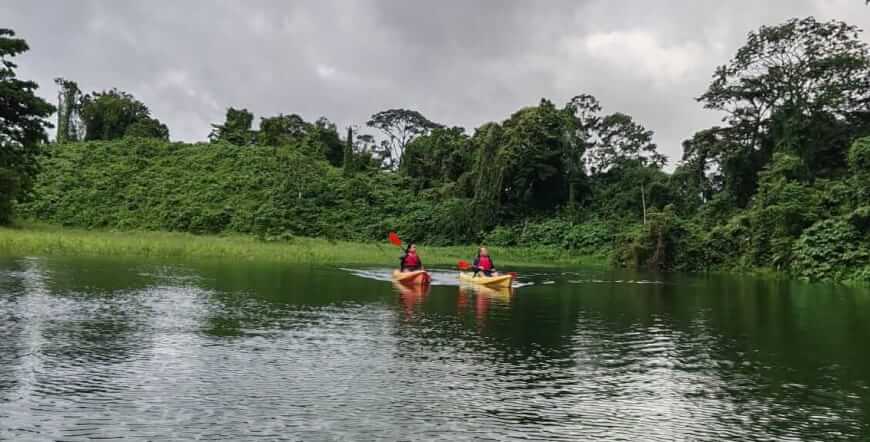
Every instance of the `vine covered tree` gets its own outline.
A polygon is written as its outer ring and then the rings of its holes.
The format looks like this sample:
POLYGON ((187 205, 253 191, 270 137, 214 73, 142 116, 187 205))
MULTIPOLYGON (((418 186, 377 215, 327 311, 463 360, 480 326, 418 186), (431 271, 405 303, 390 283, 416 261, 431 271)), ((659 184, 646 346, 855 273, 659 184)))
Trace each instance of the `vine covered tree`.
POLYGON ((158 120, 151 117, 148 107, 129 93, 114 88, 108 91, 96 92, 85 95, 81 98, 80 113, 84 128, 84 140, 112 140, 122 138, 126 136, 134 136, 169 140, 169 129, 158 120))
MULTIPOLYGON (((236 109, 232 107, 227 109, 224 124, 213 124, 209 139, 212 142, 217 142, 224 141, 239 146, 244 146, 254 144, 258 135, 252 129, 254 115, 246 109, 236 109)), ((279 133, 279 130, 270 131, 270 135, 279 133)))
POLYGON ((311 126, 309 123, 305 122, 303 118, 296 114, 284 115, 282 114, 274 117, 261 118, 260 129, 257 135, 257 140, 258 144, 268 146, 280 146, 292 144, 297 142, 304 138, 305 134, 310 130, 311 126))
POLYGON ((59 88, 58 94, 57 117, 57 126, 56 141, 60 144, 71 142, 79 141, 83 131, 81 117, 81 104, 82 94, 76 82, 59 77, 54 80, 59 88))

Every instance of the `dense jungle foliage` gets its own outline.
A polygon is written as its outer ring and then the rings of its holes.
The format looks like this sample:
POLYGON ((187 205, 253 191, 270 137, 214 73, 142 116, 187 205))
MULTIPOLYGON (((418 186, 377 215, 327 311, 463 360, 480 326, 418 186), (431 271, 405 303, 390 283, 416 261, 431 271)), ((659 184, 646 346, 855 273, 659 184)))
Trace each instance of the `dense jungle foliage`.
MULTIPOLYGON (((625 113, 606 113, 595 97, 580 94, 563 104, 544 99, 497 122, 486 123, 472 132, 439 124, 410 109, 392 109, 377 113, 366 124, 369 134, 342 133, 324 117, 312 123, 294 114, 262 118, 254 130, 254 115, 245 109, 229 108, 224 123, 214 125, 208 143, 170 143, 168 129, 131 95, 117 90, 82 95, 74 81, 59 79, 57 142, 40 146, 38 136, 20 140, 2 133, 4 153, 0 158, 0 219, 9 222, 13 208, 23 217, 76 227, 181 231, 199 233, 246 232, 272 241, 301 236, 356 240, 381 240, 393 229, 405 238, 434 245, 484 243, 493 245, 554 248, 580 254, 608 255, 619 265, 682 271, 773 269, 809 279, 870 282, 870 55, 855 26, 806 18, 756 29, 728 63, 716 69, 708 89, 697 99, 701 105, 725 115, 721 125, 697 132, 683 143, 683 155, 673 173, 662 170, 666 163, 653 141, 653 132, 625 113), (30 152, 18 158, 5 150, 30 152), (33 159, 38 157, 40 173, 36 174, 33 159)), ((12 88, 17 83, 7 58, 18 53, 5 50, 0 88, 12 88)), ((47 103, 37 103, 30 121, 41 122, 52 111, 47 103)))

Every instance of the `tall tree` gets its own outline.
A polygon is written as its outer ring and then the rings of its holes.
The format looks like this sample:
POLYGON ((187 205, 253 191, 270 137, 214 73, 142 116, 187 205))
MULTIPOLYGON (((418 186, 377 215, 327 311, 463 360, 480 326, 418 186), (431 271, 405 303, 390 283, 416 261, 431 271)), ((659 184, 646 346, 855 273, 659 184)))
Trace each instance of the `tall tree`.
POLYGON ((429 120, 417 111, 405 109, 392 109, 373 114, 366 125, 379 130, 387 137, 380 146, 380 153, 386 166, 392 168, 397 168, 407 145, 416 137, 426 133, 435 128, 442 126, 429 120))
POLYGON ((486 123, 476 130, 470 141, 476 155, 473 173, 473 203, 475 218, 482 224, 481 228, 488 228, 498 224, 500 220, 499 214, 505 189, 505 157, 503 153, 504 137, 504 130, 498 123, 486 123))
MULTIPOLYGON (((660 168, 666 163, 666 158, 657 151, 657 147, 652 140, 654 133, 635 121, 632 117, 621 113, 603 115, 601 105, 594 96, 583 94, 575 97, 566 104, 564 112, 567 121, 564 124, 566 135, 564 146, 563 165, 569 186, 568 202, 570 206, 575 206, 588 195, 590 177, 598 174, 602 174, 617 166, 629 163, 633 166, 660 168), (587 192, 580 196, 581 187, 587 192)), ((624 174, 617 176, 629 176, 624 174)))
POLYGON ((169 135, 168 128, 157 120, 152 118, 146 105, 127 92, 116 89, 88 94, 82 97, 80 108, 81 117, 84 127, 84 140, 112 140, 122 138, 128 135, 128 131, 133 127, 130 135, 167 139, 169 135))
POLYGON ((79 140, 82 130, 82 125, 80 111, 82 94, 76 82, 59 77, 54 80, 59 88, 58 94, 57 117, 57 128, 56 139, 57 143, 75 142, 79 140))
POLYGON ((605 214, 610 219, 618 219, 622 217, 637 222, 645 220, 647 211, 652 208, 662 208, 673 201, 672 190, 668 184, 669 175, 662 171, 658 166, 649 164, 637 159, 627 159, 616 164, 612 167, 592 177, 590 185, 592 189, 593 196, 591 204, 594 211, 600 214, 605 214))
MULTIPOLYGON (((870 103, 870 61, 867 44, 859 38, 860 29, 839 21, 820 22, 810 17, 802 19, 793 19, 776 26, 764 26, 749 35, 746 43, 729 63, 718 68, 708 89, 699 99, 707 108, 724 111, 728 134, 727 138, 735 148, 719 164, 725 175, 750 173, 757 182, 756 174, 771 160, 774 150, 782 150, 796 154, 813 167, 816 175, 826 175, 845 170, 845 154, 849 141, 869 129, 867 114, 870 103), (862 124, 843 124, 850 121, 861 121, 862 124)), ((743 205, 747 203, 756 183, 742 189, 729 189, 743 205)), ((746 178, 731 182, 747 182, 746 178)))
POLYGON ((338 167, 342 166, 344 145, 341 141, 336 126, 325 117, 321 117, 313 124, 312 124, 303 141, 302 146, 306 151, 320 159, 324 159, 334 166, 338 167))
POLYGON ((592 173, 604 172, 614 166, 627 161, 636 161, 643 165, 650 165, 662 168, 666 162, 666 157, 658 152, 657 147, 652 141, 654 133, 633 120, 631 116, 620 113, 615 113, 601 118, 596 128, 596 137, 590 148, 586 150, 586 160, 587 166, 592 173))
POLYGON ((587 151, 595 147, 595 139, 601 119, 599 113, 602 109, 599 102, 594 96, 587 94, 582 94, 572 98, 565 106, 566 115, 574 122, 568 125, 569 132, 567 145, 562 157, 569 186, 568 204, 575 209, 581 199, 579 190, 585 179, 585 160, 587 151))
MULTIPOLYGON (((523 109, 515 113, 503 123, 504 157, 504 203, 520 212, 554 210, 566 200, 568 186, 563 159, 565 151, 570 148, 571 139, 566 136, 573 130, 563 111, 555 107, 552 102, 542 98, 540 105, 523 109)), ((484 162, 480 167, 488 167, 484 162)))
POLYGON ((224 124, 218 125, 213 124, 209 139, 212 143, 222 141, 241 146, 252 145, 256 140, 256 133, 252 130, 253 114, 246 109, 237 109, 230 107, 227 110, 224 124))
POLYGON ((30 49, 24 39, 16 38, 13 30, 0 28, 0 224, 6 224, 11 220, 14 201, 26 196, 32 187, 32 181, 38 171, 37 158, 40 152, 39 143, 47 141, 46 129, 52 126, 46 119, 55 111, 53 106, 35 94, 37 87, 36 82, 18 79, 15 70, 18 66, 10 59, 30 49))
POLYGON ((688 198, 695 200, 693 205, 697 205, 710 199, 716 191, 721 190, 722 170, 715 165, 722 163, 723 157, 728 154, 729 146, 724 138, 727 133, 722 131, 720 127, 713 127, 696 133, 692 138, 683 142, 683 155, 682 160, 677 169, 685 187, 691 189, 688 198))
POLYGON ((414 179, 414 185, 417 190, 457 180, 464 173, 468 170, 471 162, 471 151, 468 145, 468 138, 461 127, 437 128, 426 135, 421 136, 413 140, 406 148, 399 171, 414 179))
POLYGON ((125 137, 156 138, 166 141, 169 141, 169 131, 167 126, 156 119, 152 118, 146 118, 144 119, 140 119, 128 126, 124 134, 125 137))
POLYGON ((347 134, 343 154, 342 167, 343 165, 343 171, 345 175, 350 175, 355 171, 354 164, 353 134, 353 130, 352 127, 347 127, 347 134))
POLYGON ((578 176, 584 167, 592 174, 601 173, 622 162, 636 161, 643 165, 662 167, 666 162, 666 157, 659 153, 656 146, 652 141, 654 133, 635 121, 631 116, 619 112, 607 115, 601 115, 602 107, 596 98, 586 93, 574 97, 565 105, 565 110, 572 120, 568 126, 571 147, 566 151, 566 166, 573 171, 572 175, 578 176))
POLYGON ((274 117, 261 118, 260 129, 257 135, 258 144, 269 146, 277 146, 294 144, 302 140, 310 129, 312 124, 305 122, 303 118, 296 114, 286 115, 282 114, 274 117))

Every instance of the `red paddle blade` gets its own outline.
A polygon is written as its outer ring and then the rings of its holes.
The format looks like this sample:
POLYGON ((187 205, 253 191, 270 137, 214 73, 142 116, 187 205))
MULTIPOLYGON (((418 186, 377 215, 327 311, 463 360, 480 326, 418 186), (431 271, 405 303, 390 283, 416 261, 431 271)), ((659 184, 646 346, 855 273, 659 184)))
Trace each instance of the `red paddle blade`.
POLYGON ((513 279, 517 279, 518 278, 518 274, 515 272, 508 272, 509 275, 512 276, 513 279))
POLYGON ((470 268, 470 264, 466 261, 464 260, 460 260, 457 265, 458 265, 458 268, 462 270, 466 270, 470 268))
POLYGON ((389 235, 389 241, 393 244, 397 246, 401 246, 401 240, 398 235, 394 232, 390 232, 389 235))

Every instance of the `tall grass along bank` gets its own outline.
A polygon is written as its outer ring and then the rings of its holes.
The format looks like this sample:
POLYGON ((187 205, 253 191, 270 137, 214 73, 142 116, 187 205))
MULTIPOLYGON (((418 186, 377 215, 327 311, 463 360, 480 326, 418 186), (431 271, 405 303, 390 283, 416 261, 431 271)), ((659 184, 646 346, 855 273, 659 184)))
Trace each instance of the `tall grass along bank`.
MULTIPOLYGON (((266 260, 296 264, 336 265, 340 264, 393 265, 398 262, 399 249, 389 244, 336 241, 298 237, 269 242, 245 235, 196 235, 185 233, 130 231, 92 231, 37 225, 14 228, 0 228, 0 253, 7 255, 74 256, 105 256, 186 259, 204 258, 217 259, 266 260)), ((494 247, 492 251, 500 265, 521 265, 534 266, 579 264, 588 265, 605 265, 606 257, 572 255, 553 250, 506 247, 494 247)), ((455 266, 459 259, 468 259, 475 251, 474 247, 420 247, 425 264, 429 266, 455 266)))

